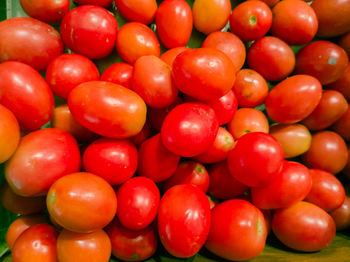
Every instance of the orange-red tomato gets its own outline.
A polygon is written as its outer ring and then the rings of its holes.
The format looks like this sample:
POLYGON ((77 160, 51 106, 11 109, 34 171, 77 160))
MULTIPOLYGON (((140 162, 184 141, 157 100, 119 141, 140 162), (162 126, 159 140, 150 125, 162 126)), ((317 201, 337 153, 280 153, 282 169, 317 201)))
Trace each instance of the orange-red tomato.
POLYGON ((350 197, 346 196, 345 195, 345 199, 343 203, 340 207, 336 209, 331 212, 330 213, 335 222, 337 231, 339 231, 350 227, 350 197))
POLYGON ((148 24, 152 22, 156 14, 157 10, 157 4, 156 0, 114 0, 115 6, 116 4, 117 9, 124 18, 130 21, 139 22, 144 24, 148 24))
POLYGON ((186 47, 177 47, 168 50, 161 55, 160 58, 162 60, 172 68, 173 64, 174 61, 177 56, 178 55, 184 51, 188 50, 190 48, 186 47))
POLYGON ((347 100, 350 101, 350 64, 349 62, 342 76, 336 81, 326 86, 326 88, 333 89, 338 91, 342 93, 347 100))
POLYGON ((107 81, 115 83, 125 87, 129 89, 132 89, 131 82, 132 78, 133 66, 130 65, 126 63, 121 62, 112 65, 106 69, 103 73, 100 78, 101 81, 107 81))
POLYGON ((350 32, 349 32, 342 37, 340 39, 338 42, 338 43, 347 53, 349 57, 350 55, 350 32))
POLYGON ((331 129, 343 137, 346 141, 350 141, 350 105, 348 105, 348 109, 347 110, 339 120, 334 123, 334 125, 332 125, 331 129))

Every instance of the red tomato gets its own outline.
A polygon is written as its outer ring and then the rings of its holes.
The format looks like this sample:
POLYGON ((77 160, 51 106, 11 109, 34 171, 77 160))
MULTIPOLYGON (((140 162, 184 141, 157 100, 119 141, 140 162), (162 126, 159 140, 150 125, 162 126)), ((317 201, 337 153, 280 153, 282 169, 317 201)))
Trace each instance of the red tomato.
MULTIPOLYGON (((270 7, 272 7, 277 4, 280 0, 259 0, 265 3, 270 7)), ((247 0, 249 1, 251 0, 247 0)), ((256 0, 252 0, 254 1, 256 0)))
POLYGON ((217 134, 219 125, 214 110, 205 104, 197 103, 184 103, 171 110, 164 120, 161 131, 161 138, 164 145, 168 150, 180 156, 191 157, 198 155, 206 151, 213 143, 217 134))
POLYGON ((344 35, 344 36, 339 39, 338 43, 347 53, 349 57, 350 55, 350 32, 349 32, 344 35))
POLYGON ((19 61, 27 64, 39 71, 44 71, 52 59, 53 59, 63 53, 64 47, 59 33, 51 26, 36 19, 24 17, 18 17, 16 18, 11 18, 0 22, 0 62, 11 60, 19 61))
POLYGON ((313 181, 308 169, 303 165, 299 163, 289 161, 285 161, 279 175, 273 182, 265 187, 252 188, 251 193, 252 201, 255 206, 262 209, 273 209, 284 208, 292 205, 304 199, 309 193, 311 189, 313 181))
POLYGON ((172 68, 173 64, 174 61, 178 54, 179 54, 189 49, 190 48, 186 47, 182 46, 184 47, 178 47, 170 49, 163 53, 160 57, 161 61, 162 60, 166 63, 172 68))
POLYGON ((79 148, 75 139, 68 132, 53 128, 39 130, 31 133, 23 137, 15 153, 10 160, 6 163, 5 170, 5 175, 8 182, 13 191, 18 194, 24 196, 33 196, 46 194, 52 184, 59 178, 66 175, 80 170, 81 158, 79 148))
POLYGON ((167 191, 165 193, 161 199, 158 214, 158 231, 161 242, 167 251, 174 256, 184 258, 190 257, 196 254, 202 247, 207 239, 209 231, 211 218, 209 202, 205 194, 199 189, 193 185, 186 184, 174 186, 167 191))
POLYGON ((322 95, 322 87, 319 81, 314 77, 306 75, 295 75, 284 80, 271 89, 265 101, 266 110, 269 117, 274 121, 286 124, 287 123, 295 123, 304 119, 309 115, 310 115, 320 102, 322 95))
POLYGON ((139 154, 138 175, 147 177, 151 179, 155 182, 160 182, 165 180, 169 178, 175 171, 178 165, 180 157, 172 153, 166 149, 162 143, 160 134, 158 134, 144 141, 141 145, 139 149, 139 154))
POLYGON ((138 153, 134 144, 127 140, 117 140, 106 138, 101 138, 96 140, 88 146, 84 152, 83 159, 83 163, 86 170, 87 171, 99 176, 106 180, 109 184, 114 185, 122 184, 133 176, 136 171, 138 162, 138 153))
POLYGON ((53 92, 58 96, 67 99, 70 92, 73 88, 80 84, 84 82, 90 81, 99 80, 100 75, 98 70, 94 63, 87 58, 83 56, 76 54, 64 54, 51 61, 46 71, 46 79, 53 92))
POLYGON ((25 64, 19 62, 9 61, 0 64, 0 103, 12 111, 21 126, 22 127, 27 130, 34 130, 39 128, 49 121, 51 119, 54 106, 54 101, 52 93, 44 78, 36 71, 31 67, 25 64))
POLYGON ((339 46, 331 42, 327 41, 316 41, 308 44, 301 49, 298 53, 296 59, 295 74, 307 74, 315 77, 324 85, 334 82, 340 78, 344 73, 348 65, 349 60, 345 51, 339 46))
POLYGON ((260 210, 247 201, 246 200, 235 200, 229 200, 216 205, 212 210, 212 221, 208 238, 205 246, 207 249, 220 257, 230 260, 246 260, 255 257, 264 249, 267 235, 267 229, 264 217, 260 210))
POLYGON ((266 36, 258 40, 248 49, 247 60, 249 67, 254 70, 261 74, 266 80, 271 81, 277 81, 281 80, 285 78, 291 74, 294 68, 295 64, 295 57, 293 52, 291 48, 284 42, 278 38, 270 36, 266 36))
POLYGON ((130 65, 126 63, 118 63, 114 64, 107 68, 101 76, 100 80, 103 81, 108 81, 125 87, 129 89, 132 89, 131 83, 132 81, 133 66, 130 65))
POLYGON ((338 208, 332 211, 330 214, 334 220, 336 225, 336 230, 339 231, 350 227, 350 198, 347 196, 345 196, 345 199, 342 205, 338 208))
POLYGON ((108 56, 114 48, 118 29, 117 21, 113 15, 104 8, 94 5, 83 5, 72 10, 63 18, 60 27, 62 38, 65 44, 74 52, 85 56, 91 59, 96 59, 108 56))
POLYGON ((74 118, 82 125, 92 131, 103 136, 114 138, 127 138, 135 135, 140 132, 146 120, 146 106, 141 97, 134 92, 124 87, 110 82, 98 81, 91 81, 80 84, 72 90, 68 98, 68 102, 69 108, 74 118))
POLYGON ((328 246, 334 239, 336 229, 335 224, 331 216, 322 209, 313 204, 301 201, 289 207, 276 210, 273 217, 272 224, 272 229, 277 238, 285 245, 295 250, 307 252, 312 252, 320 250, 328 246))
POLYGON ((193 24, 193 18, 191 8, 186 1, 182 0, 168 0, 161 3, 156 14, 156 25, 157 33, 161 41, 166 48, 171 48, 184 46, 190 38, 192 30, 193 24))
POLYGON ((283 164, 283 149, 276 139, 269 135, 261 132, 251 132, 253 133, 248 133, 238 139, 236 144, 232 151, 229 153, 228 160, 228 166, 232 176, 240 182, 251 187, 258 187, 265 186, 273 182, 278 176, 283 164))
POLYGON ((113 0, 74 0, 74 2, 80 5, 96 5, 100 6, 107 7, 111 6, 113 2, 113 0))
POLYGON ((149 121, 148 122, 147 118, 145 124, 140 132, 136 135, 130 138, 131 143, 132 142, 138 147, 147 139, 151 136, 152 128, 149 121))
POLYGON ((116 46, 119 56, 124 60, 130 64, 134 64, 139 57, 146 55, 153 55, 158 57, 160 54, 160 45, 158 40, 154 32, 148 27, 143 24, 136 22, 132 22, 126 24, 122 26, 118 32, 116 42, 116 46))
POLYGON ((126 20, 138 22, 145 24, 149 24, 153 21, 157 11, 157 4, 156 0, 114 0, 114 2, 119 12, 126 20))
MULTIPOLYGON (((336 81, 326 86, 326 88, 333 89, 338 91, 342 93, 347 100, 350 101, 350 64, 349 62, 345 70, 345 71, 341 77, 336 81)), ((349 53, 348 55, 350 55, 349 53)))
POLYGON ((71 231, 82 233, 89 233, 102 228, 112 221, 116 213, 117 207, 117 198, 113 189, 106 181, 99 177, 90 173, 82 173, 74 173, 63 177, 57 180, 50 188, 46 201, 49 214, 61 226, 71 231))
POLYGON ((172 187, 176 185, 185 184, 191 184, 197 187, 205 193, 207 192, 209 185, 209 176, 207 171, 205 167, 201 164, 197 162, 191 161, 187 161, 179 164, 176 170, 172 176, 167 180, 165 182, 163 186, 163 190, 165 191, 172 187))
POLYGON ((350 107, 348 104, 348 107, 347 111, 343 114, 341 118, 332 125, 331 129, 343 137, 342 138, 346 140, 346 141, 350 141, 350 107))
POLYGON ((173 74, 176 87, 184 93, 200 100, 213 100, 221 97, 230 91, 235 81, 235 69, 232 62, 225 54, 218 50, 210 48, 200 48, 196 49, 190 49, 179 54, 175 59, 173 65, 173 74))
POLYGON ((230 26, 231 32, 239 36, 241 40, 246 41, 251 41, 256 40, 264 36, 269 30, 271 26, 272 22, 272 14, 271 10, 268 5, 261 1, 247 1, 240 4, 234 8, 230 17, 230 26))
POLYGON ((13 247, 12 252, 12 257, 14 262, 57 262, 56 245, 57 237, 58 233, 54 228, 48 225, 44 224, 38 224, 30 227, 21 234, 17 239, 13 247))

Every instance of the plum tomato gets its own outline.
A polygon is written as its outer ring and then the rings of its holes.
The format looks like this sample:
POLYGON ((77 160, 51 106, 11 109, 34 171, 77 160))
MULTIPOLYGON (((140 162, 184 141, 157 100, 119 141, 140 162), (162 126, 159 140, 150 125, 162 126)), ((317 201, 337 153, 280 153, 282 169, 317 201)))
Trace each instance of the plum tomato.
POLYGON ((112 5, 113 1, 114 0, 74 0, 74 2, 80 5, 94 5, 101 6, 106 8, 112 5))
MULTIPOLYGON (((350 102, 350 64, 349 62, 345 70, 345 71, 341 77, 336 81, 326 86, 327 89, 331 89, 336 90, 342 93, 347 100, 348 101, 350 102)), ((350 56, 350 54, 347 55, 350 56)))
POLYGON ((340 135, 344 139, 347 141, 350 141, 350 106, 348 103, 348 108, 346 112, 343 114, 341 118, 332 125, 331 129, 340 135))
POLYGON ((158 231, 161 242, 167 251, 175 257, 186 258, 193 256, 201 249, 207 239, 210 227, 211 219, 211 213, 208 199, 204 193, 197 187, 187 184, 173 186, 173 187, 166 191, 161 199, 158 214, 158 231))
POLYGON ((345 199, 342 205, 338 208, 329 213, 330 214, 334 220, 336 225, 336 230, 339 231, 350 227, 350 198, 347 196, 345 196, 345 199))
POLYGON ((138 22, 144 24, 149 24, 153 21, 157 11, 157 4, 156 0, 114 0, 115 5, 118 11, 126 20, 134 22, 138 22))
POLYGON ((260 187, 268 185, 278 178, 279 173, 283 165, 283 158, 284 160, 283 150, 281 146, 275 138, 270 135, 260 132, 252 132, 244 135, 238 139, 236 144, 229 154, 228 159, 228 166, 232 176, 241 183, 251 187, 260 187))
POLYGON ((181 47, 172 48, 164 52, 160 57, 161 61, 162 60, 172 68, 173 67, 173 63, 175 59, 177 56, 178 55, 184 51, 188 50, 190 48, 183 46, 181 47))
POLYGON ((132 80, 133 66, 130 65, 126 63, 121 62, 112 65, 106 69, 103 73, 100 78, 101 81, 106 81, 114 83, 125 87, 129 89, 133 89, 131 84, 132 80))

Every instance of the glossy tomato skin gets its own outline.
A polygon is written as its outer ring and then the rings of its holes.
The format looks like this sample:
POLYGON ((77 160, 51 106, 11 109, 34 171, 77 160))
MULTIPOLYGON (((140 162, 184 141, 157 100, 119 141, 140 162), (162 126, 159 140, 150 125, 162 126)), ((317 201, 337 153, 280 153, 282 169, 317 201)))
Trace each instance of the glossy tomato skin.
POLYGON ((347 111, 343 114, 341 118, 332 125, 331 129, 337 133, 342 136, 342 138, 346 140, 346 141, 350 141, 350 107, 348 104, 348 108, 347 111))
POLYGON ((38 0, 34 1, 26 0, 20 0, 20 3, 22 8, 29 16, 37 19, 47 23, 52 23, 60 21, 69 10, 69 6, 70 4, 69 0, 57 1, 52 1, 38 0))
POLYGON ((339 231, 348 228, 350 225, 350 198, 347 196, 346 195, 343 204, 338 208, 329 213, 330 214, 334 220, 336 225, 336 230, 339 231))
POLYGON ((172 48, 163 53, 160 57, 160 59, 167 63, 172 69, 173 63, 178 54, 182 53, 182 52, 187 50, 190 48, 183 46, 182 47, 178 47, 172 48))
POLYGON ((75 0, 74 2, 79 4, 80 5, 96 5, 101 6, 106 8, 112 5, 113 0, 75 0))
POLYGON ((116 84, 110 82, 100 81, 91 81, 80 84, 72 90, 68 98, 68 106, 74 118, 82 125, 92 131, 100 135, 112 138, 127 138, 135 135, 140 132, 146 120, 146 106, 141 97, 131 90, 116 84), (133 122, 129 120, 133 118, 133 122))
POLYGON ((210 48, 199 48, 197 49, 190 49, 179 54, 175 59, 173 65, 173 74, 176 87, 184 93, 200 100, 213 100, 221 97, 230 91, 235 81, 235 69, 233 64, 229 58, 225 54, 218 50, 210 48))
POLYGON ((133 66, 130 65, 126 63, 121 62, 112 65, 106 69, 103 73, 100 78, 101 81, 108 81, 125 87, 129 89, 132 89, 132 84, 131 86, 132 78, 133 66))
POLYGON ((258 187, 265 186, 273 182, 277 177, 283 165, 283 149, 276 139, 269 135, 261 132, 253 132, 244 135, 238 139, 236 144, 232 151, 229 153, 228 160, 228 166, 232 176, 240 182, 251 187, 258 187))
POLYGON ((248 50, 247 57, 247 61, 250 68, 256 71, 262 75, 267 81, 278 81, 283 79, 292 73, 295 65, 295 56, 291 48, 283 41, 278 38, 270 36, 266 36, 256 41, 248 50))
POLYGON ((219 127, 217 118, 213 109, 204 104, 198 103, 184 103, 177 106, 165 117, 161 131, 161 136, 162 142, 167 149, 177 155, 188 157, 192 157, 200 154, 206 151, 211 146, 214 141, 218 131, 218 127, 219 127))
POLYGON ((43 77, 38 72, 28 65, 18 62, 12 61, 1 63, 0 66, 0 77, 2 80, 0 84, 0 103, 13 112, 21 127, 27 130, 34 130, 39 128, 49 121, 51 119, 54 106, 54 101, 52 92, 43 77))
POLYGON ((14 262, 56 262, 57 260, 56 245, 58 233, 54 228, 48 225, 44 224, 38 224, 33 226, 32 226, 23 232, 17 239, 13 247, 12 252, 12 257, 14 262))
POLYGON ((90 60, 82 55, 74 54, 64 54, 53 59, 46 70, 46 79, 50 87, 54 93, 58 96, 62 98, 67 99, 70 91, 75 87, 83 82, 99 80, 100 75, 98 70, 94 63, 90 60))
POLYGON ((182 0, 169 0, 161 3, 157 11, 156 16, 156 27, 158 35, 161 41, 167 49, 178 47, 185 46, 190 38, 192 32, 193 22, 193 17, 191 8, 186 1, 182 0))
POLYGON ((69 231, 65 229, 60 232, 60 233, 57 239, 57 257, 60 262, 71 262, 69 261, 82 262, 88 261, 95 262, 108 262, 111 255, 111 242, 106 232, 101 229, 95 231, 90 233, 78 233, 69 231))
POLYGON ((111 222, 116 213, 117 207, 117 198, 113 189, 106 181, 99 177, 90 173, 80 172, 82 173, 74 173, 63 177, 59 179, 51 186, 47 196, 46 201, 49 213, 59 225, 71 231, 82 233, 89 233, 102 228, 111 222))
POLYGON ((284 208, 292 205, 304 199, 309 193, 311 189, 312 185, 312 178, 309 171, 307 167, 299 163, 290 161, 284 161, 283 166, 278 176, 272 183, 265 187, 259 187, 251 189, 251 195, 253 204, 257 207, 263 209, 273 209, 284 208))
POLYGON ((114 185, 122 184, 133 176, 136 171, 138 163, 138 153, 136 147, 131 141, 125 140, 118 140, 106 138, 101 138, 96 140, 87 147, 83 155, 83 164, 86 170, 87 171, 99 176, 106 180, 109 184, 114 185))
POLYGON ((208 236, 211 220, 211 218, 209 202, 205 194, 199 189, 193 185, 186 184, 182 185, 176 185, 165 192, 160 202, 158 214, 158 231, 161 242, 167 251, 174 256, 183 258, 192 256, 198 252, 204 244, 208 236))
MULTIPOLYGON (((327 89, 331 89, 336 90, 342 93, 347 100, 348 101, 350 101, 350 64, 349 62, 342 76, 336 81, 326 86, 327 89)), ((348 56, 350 55, 349 53, 348 56)))
POLYGON ((73 9, 63 18, 60 27, 61 34, 64 42, 73 52, 83 55, 91 59, 96 59, 108 56, 114 48, 118 27, 117 21, 112 14, 102 7, 93 5, 84 5, 73 9), (97 33, 99 37, 95 37, 97 33))
POLYGON ((64 49, 63 43, 59 33, 51 26, 36 19, 24 17, 19 17, 17 18, 12 18, 5 20, 0 23, 0 50, 2 50, 0 56, 0 62, 3 62, 13 60, 25 63, 31 66, 38 71, 44 71, 52 59, 53 59, 63 53, 64 49))
POLYGON ((306 75, 295 75, 284 80, 271 89, 265 101, 266 110, 269 117, 274 121, 285 124, 298 122, 304 119, 311 114, 321 100, 322 94, 322 87, 319 81, 314 77, 306 75))
POLYGON ((215 206, 212 210, 212 219, 209 236, 205 245, 207 249, 220 257, 227 259, 236 261, 241 260, 246 260, 256 256, 264 249, 267 235, 267 229, 264 217, 260 210, 247 201, 235 199, 223 202, 215 206))
POLYGON ((70 173, 79 171, 81 163, 80 151, 76 141, 68 132, 53 128, 39 130, 31 133, 23 137, 15 153, 10 160, 6 163, 5 170, 5 175, 8 182, 13 191, 18 194, 24 196, 33 196, 46 194, 50 187, 57 179, 70 173))
POLYGON ((289 207, 281 209, 275 211, 272 222, 272 229, 277 238, 284 244, 289 247, 298 251, 311 252, 317 251, 322 249, 329 245, 334 239, 336 229, 335 224, 331 216, 326 212, 313 204, 301 201, 289 207))
POLYGON ((145 24, 150 24, 153 20, 156 14, 157 10, 157 4, 156 0, 121 0, 114 0, 115 6, 116 4, 117 9, 124 18, 129 21, 133 22, 137 22, 145 24))

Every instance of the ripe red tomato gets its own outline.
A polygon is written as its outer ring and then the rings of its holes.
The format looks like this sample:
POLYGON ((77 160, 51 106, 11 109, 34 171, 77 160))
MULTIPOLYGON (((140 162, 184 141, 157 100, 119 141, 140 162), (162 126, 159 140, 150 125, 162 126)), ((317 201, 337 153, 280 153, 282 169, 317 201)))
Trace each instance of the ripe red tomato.
POLYGON ((214 110, 205 104, 197 103, 184 103, 171 110, 164 120, 161 131, 161 138, 164 145, 168 150, 180 156, 191 157, 198 155, 206 151, 213 143, 217 134, 219 125, 214 110))
POLYGON ((116 4, 117 9, 124 18, 129 21, 135 22, 139 22, 145 24, 149 24, 153 21, 157 11, 157 4, 156 0, 114 0, 115 6, 116 4))
POLYGON ((221 257, 230 260, 246 260, 255 257, 264 249, 267 235, 267 229, 264 217, 261 211, 247 201, 235 199, 236 200, 229 200, 216 205, 212 210, 212 220, 209 235, 205 246, 208 250, 221 257))
POLYGON ((238 139, 236 144, 232 151, 229 153, 228 160, 228 166, 232 176, 240 182, 251 187, 258 187, 265 186, 273 182, 278 176, 283 164, 283 149, 276 139, 269 135, 261 132, 252 132, 244 135, 238 139))
POLYGON ((346 140, 346 141, 350 141, 350 105, 348 105, 348 109, 347 110, 339 120, 334 123, 334 125, 332 125, 331 129, 337 133, 342 136, 342 138, 346 140))
POLYGON ((113 0, 74 0, 74 2, 80 5, 95 5, 99 6, 108 7, 112 5, 113 0))
MULTIPOLYGON (((345 70, 345 71, 341 77, 336 81, 326 86, 326 88, 333 89, 338 91, 342 93, 347 100, 348 101, 350 101, 350 64, 349 62, 345 70)), ((348 55, 350 55, 349 53, 348 55)))
POLYGON ((170 49, 164 52, 160 57, 160 59, 164 61, 166 63, 172 68, 174 60, 175 60, 176 56, 184 51, 188 50, 190 48, 182 46, 184 47, 178 47, 170 49))
POLYGON ((108 56, 114 48, 118 29, 117 21, 113 15, 105 9, 99 6, 93 5, 84 5, 73 9, 63 18, 60 27, 62 38, 67 47, 71 49, 74 52, 85 56, 91 59, 96 59, 108 56))
POLYGON ((211 221, 211 216, 209 202, 205 194, 198 188, 192 185, 185 184, 174 186, 167 191, 165 193, 161 199, 158 214, 158 231, 161 242, 167 251, 174 256, 184 258, 193 256, 201 249, 207 239, 211 221))
POLYGON ((27 130, 34 130, 39 128, 49 121, 51 119, 54 106, 54 101, 52 93, 44 78, 35 70, 31 67, 25 64, 19 62, 9 61, 0 64, 0 103, 11 111, 15 116, 21 126, 22 127, 27 130))
POLYGON ((146 120, 146 106, 141 97, 131 90, 116 84, 110 82, 98 81, 91 81, 80 84, 72 90, 68 98, 68 102, 69 108, 74 118, 82 125, 92 131, 103 136, 114 138, 127 138, 138 134, 141 130, 146 120))
POLYGON ((315 205, 310 203, 301 201, 289 207, 276 210, 273 217, 272 224, 272 229, 277 238, 285 245, 295 250, 307 252, 312 252, 320 250, 328 246, 333 241, 336 231, 335 224, 331 216, 327 212, 315 205))
POLYGON ((199 48, 197 49, 190 49, 179 54, 175 59, 173 65, 173 74, 176 87, 184 93, 200 100, 213 100, 221 97, 230 91, 235 81, 235 69, 233 64, 229 58, 222 52, 218 50, 210 48, 199 48))
POLYGON ((330 214, 334 220, 336 225, 336 230, 339 231, 350 227, 350 198, 347 196, 345 196, 345 199, 342 205, 338 208, 329 213, 330 214))
POLYGON ((101 76, 100 80, 103 81, 108 81, 125 87, 129 89, 132 89, 131 83, 132 81, 133 66, 130 65, 126 63, 121 62, 112 65, 105 70, 101 76))
POLYGON ((59 178, 66 175, 80 170, 81 158, 79 148, 75 139, 68 132, 53 128, 39 130, 31 133, 23 137, 15 153, 10 160, 6 163, 5 170, 5 175, 8 182, 13 191, 18 194, 24 196, 33 196, 46 194, 52 184, 59 178))
POLYGON ((136 171, 138 163, 138 153, 134 144, 127 140, 118 140, 106 138, 101 138, 96 140, 87 147, 83 155, 83 164, 86 170, 87 171, 99 176, 106 180, 109 184, 114 185, 122 184, 133 176, 136 171))
POLYGON ((312 112, 320 102, 322 95, 322 87, 319 81, 314 77, 306 75, 295 75, 284 80, 271 89, 265 101, 266 110, 269 117, 274 121, 286 124, 287 123, 295 123, 304 119, 312 113, 312 112))

